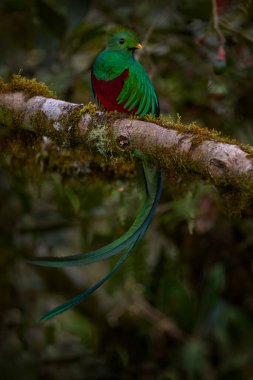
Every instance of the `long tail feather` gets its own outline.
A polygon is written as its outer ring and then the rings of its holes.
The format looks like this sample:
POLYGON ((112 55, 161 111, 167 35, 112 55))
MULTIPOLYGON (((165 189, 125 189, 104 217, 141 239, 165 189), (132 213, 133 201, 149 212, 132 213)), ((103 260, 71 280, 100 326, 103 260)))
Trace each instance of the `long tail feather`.
MULTIPOLYGON (((139 212, 137 217, 132 225, 128 231, 122 236, 111 243, 97 250, 85 253, 70 256, 60 257, 51 257, 37 258, 25 260, 29 263, 41 266, 55 267, 74 266, 88 265, 88 264, 111 257, 120 252, 135 240, 138 234, 141 230, 143 222, 143 218, 140 218, 139 212)), ((143 208, 141 209, 140 214, 143 213, 148 216, 150 209, 149 205, 145 204, 143 208)))
POLYGON ((47 258, 28 260, 27 261, 33 264, 55 267, 62 266, 69 266, 86 265, 115 255, 121 251, 124 250, 121 258, 112 270, 103 278, 97 283, 89 289, 50 311, 41 317, 41 320, 47 320, 59 314, 72 308, 81 302, 94 292, 106 282, 123 264, 127 259, 137 244, 141 239, 148 227, 150 223, 160 198, 162 187, 162 176, 160 172, 148 166, 144 160, 142 160, 142 164, 145 189, 145 196, 144 201, 140 209, 134 222, 128 231, 118 239, 102 248, 88 253, 65 257, 47 258))
POLYGON ((107 281, 124 263, 130 255, 133 250, 144 234, 150 223, 155 210, 160 198, 162 186, 162 178, 160 172, 156 172, 157 180, 158 180, 157 185, 156 192, 155 192, 151 208, 147 217, 139 230, 139 233, 136 238, 134 242, 132 242, 130 246, 126 249, 121 258, 112 270, 103 278, 100 281, 90 288, 61 305, 53 309, 41 317, 41 320, 47 320, 59 314, 72 308, 84 300, 93 293, 107 281))
POLYGON ((97 283, 95 285, 88 289, 84 292, 78 295, 61 305, 53 309, 44 315, 42 316, 40 320, 47 320, 59 314, 72 308, 84 300, 90 295, 93 293, 107 281, 123 264, 129 256, 132 251, 139 240, 138 238, 134 243, 132 243, 128 250, 127 249, 121 258, 112 270, 103 278, 97 283))
POLYGON ((162 185, 161 173, 149 167, 143 159, 142 163, 146 194, 143 204, 140 208, 136 218, 129 230, 119 238, 107 245, 97 250, 86 253, 63 257, 49 257, 29 259, 25 261, 32 264, 51 267, 78 266, 85 265, 102 260, 106 259, 115 255, 120 252, 135 240, 142 230, 147 221, 150 223, 155 208, 153 203, 157 204, 160 196, 162 185))

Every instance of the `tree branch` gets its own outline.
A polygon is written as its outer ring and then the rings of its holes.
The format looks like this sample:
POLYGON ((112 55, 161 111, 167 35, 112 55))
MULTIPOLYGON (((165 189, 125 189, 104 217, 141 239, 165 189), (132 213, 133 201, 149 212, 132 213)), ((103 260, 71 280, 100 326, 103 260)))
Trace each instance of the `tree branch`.
POLYGON ((98 148, 99 138, 91 138, 92 131, 97 130, 97 137, 102 129, 106 127, 106 149, 121 156, 125 152, 132 152, 137 149, 144 153, 156 165, 166 170, 184 173, 191 171, 198 174, 202 177, 211 179, 216 185, 231 186, 239 191, 246 190, 252 194, 253 190, 253 149, 220 137, 217 133, 193 125, 185 126, 179 122, 167 122, 162 119, 156 119, 152 122, 128 118, 123 115, 115 113, 105 113, 95 109, 92 105, 88 106, 79 105, 55 99, 37 96, 27 99, 24 92, 11 92, 0 94, 0 125, 18 128, 21 127, 28 128, 36 132, 67 145, 73 137, 73 134, 78 135, 79 142, 88 145, 90 149, 96 152, 98 148))

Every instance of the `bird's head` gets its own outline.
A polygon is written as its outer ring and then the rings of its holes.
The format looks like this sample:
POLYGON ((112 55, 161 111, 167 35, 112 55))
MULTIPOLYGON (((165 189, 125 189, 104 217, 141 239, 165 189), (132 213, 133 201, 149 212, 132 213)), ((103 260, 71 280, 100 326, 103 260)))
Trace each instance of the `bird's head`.
POLYGON ((108 34, 107 47, 108 50, 127 51, 133 52, 135 49, 139 49, 143 47, 140 43, 138 35, 134 32, 130 30, 118 28, 113 30, 108 34))

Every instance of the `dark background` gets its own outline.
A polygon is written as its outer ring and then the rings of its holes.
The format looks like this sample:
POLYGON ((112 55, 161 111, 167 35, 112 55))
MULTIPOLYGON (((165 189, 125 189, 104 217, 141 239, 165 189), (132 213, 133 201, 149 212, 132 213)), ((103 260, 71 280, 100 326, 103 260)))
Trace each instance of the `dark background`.
MULTIPOLYGON (((50 308, 63 302, 97 281, 110 269, 113 261, 82 268, 58 269, 37 268, 23 263, 22 258, 40 255, 64 255, 90 250, 112 241, 125 231, 134 219, 136 206, 140 201, 136 181, 102 175, 95 178, 89 165, 69 168, 69 172, 48 170, 44 158, 38 157, 29 172, 27 162, 33 140, 27 131, 27 148, 14 155, 1 146, 0 221, 0 322, 0 379, 45 379, 49 380, 68 379, 197 379, 242 380, 251 378, 253 371, 253 267, 252 254, 253 210, 250 201, 240 210, 236 198, 231 198, 227 187, 222 194, 211 182, 191 180, 176 193, 177 183, 183 184, 186 178, 181 174, 171 182, 165 181, 163 195, 155 217, 144 239, 127 263, 110 281, 78 307, 47 322, 38 322, 40 316, 50 308)), ((201 0, 144 1, 26 0, 0 0, 0 75, 7 81, 14 72, 44 82, 62 99, 83 104, 89 101, 89 69, 95 57, 104 46, 106 30, 117 23, 136 29, 145 45, 140 60, 149 72, 159 97, 163 115, 181 119, 184 123, 195 121, 205 128, 214 128, 245 143, 253 144, 252 130, 253 50, 253 1, 217 1, 221 35, 213 27, 213 2, 201 0)))

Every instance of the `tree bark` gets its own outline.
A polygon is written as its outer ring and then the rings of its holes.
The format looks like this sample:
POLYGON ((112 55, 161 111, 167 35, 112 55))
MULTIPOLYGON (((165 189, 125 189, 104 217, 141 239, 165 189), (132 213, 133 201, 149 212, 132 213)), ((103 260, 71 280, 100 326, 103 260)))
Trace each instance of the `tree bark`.
POLYGON ((169 127, 157 119, 152 122, 129 118, 117 113, 110 114, 97 110, 89 111, 89 107, 80 111, 83 106, 59 100, 37 96, 27 99, 24 93, 20 92, 0 94, 0 125, 18 128, 23 127, 37 131, 36 122, 40 126, 40 131, 43 135, 57 140, 62 139, 67 144, 73 132, 78 133, 81 143, 88 144, 91 149, 97 150, 96 143, 92 143, 90 136, 91 131, 97 128, 109 128, 106 137, 108 141, 108 145, 113 152, 120 155, 127 151, 139 150, 149 157, 150 161, 165 170, 186 171, 192 171, 205 178, 209 178, 217 185, 230 185, 240 190, 243 183, 243 189, 247 188, 251 193, 253 189, 253 147, 245 147, 240 144, 223 142, 218 138, 212 137, 196 140, 205 129, 198 128, 188 131, 181 128, 177 129, 177 125, 169 127))

